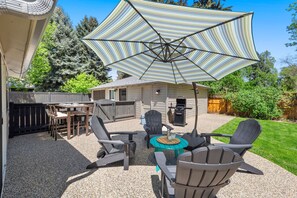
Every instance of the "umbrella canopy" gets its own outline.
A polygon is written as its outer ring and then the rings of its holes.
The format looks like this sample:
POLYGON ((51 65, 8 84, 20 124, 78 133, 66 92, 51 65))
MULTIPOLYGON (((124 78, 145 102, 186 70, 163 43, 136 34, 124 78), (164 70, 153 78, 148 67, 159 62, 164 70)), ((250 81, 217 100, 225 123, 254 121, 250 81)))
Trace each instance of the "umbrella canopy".
POLYGON ((252 33, 252 21, 253 13, 231 12, 213 10, 179 6, 138 0, 122 0, 107 18, 92 32, 82 40, 96 52, 106 66, 110 67, 143 79, 153 80, 172 83, 180 83, 218 80, 231 73, 242 68, 257 62, 259 60, 254 45, 252 33))

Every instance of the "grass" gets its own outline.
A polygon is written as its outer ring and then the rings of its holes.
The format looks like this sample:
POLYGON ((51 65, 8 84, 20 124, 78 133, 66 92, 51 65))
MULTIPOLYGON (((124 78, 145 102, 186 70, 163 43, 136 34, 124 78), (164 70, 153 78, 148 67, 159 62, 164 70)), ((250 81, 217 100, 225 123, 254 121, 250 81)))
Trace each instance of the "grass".
MULTIPOLYGON (((296 175, 297 175, 297 123, 279 122, 267 120, 258 120, 262 127, 262 131, 260 135, 257 140, 253 143, 253 147, 250 151, 267 159, 282 167, 296 175)), ((236 118, 214 131, 214 133, 233 134, 236 129, 240 121, 246 120, 243 118, 236 118)), ((229 141, 229 138, 219 138, 215 138, 226 143, 229 141)))

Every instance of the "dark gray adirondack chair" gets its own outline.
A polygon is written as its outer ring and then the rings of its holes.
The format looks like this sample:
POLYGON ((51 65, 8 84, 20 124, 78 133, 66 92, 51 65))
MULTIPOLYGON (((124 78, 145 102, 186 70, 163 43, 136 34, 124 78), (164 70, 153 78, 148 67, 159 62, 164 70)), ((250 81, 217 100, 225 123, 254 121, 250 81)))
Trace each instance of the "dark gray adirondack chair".
MULTIPOLYGON (((214 144, 212 145, 219 146, 229 148, 233 150, 235 152, 242 156, 245 154, 248 149, 252 148, 252 144, 257 138, 260 134, 262 130, 260 125, 257 120, 251 119, 247 119, 247 120, 240 122, 236 130, 233 135, 226 134, 206 133, 201 134, 201 136, 206 138, 206 140, 207 144, 211 144, 210 137, 215 136, 223 137, 227 137, 230 138, 230 142, 227 144, 214 144)), ((263 172, 250 165, 246 163, 241 163, 243 164, 239 167, 242 169, 254 174, 263 175, 263 172)))
POLYGON ((227 148, 212 146, 208 147, 201 147, 191 151, 179 155, 176 166, 166 166, 166 159, 163 152, 155 152, 156 161, 162 172, 161 175, 162 195, 168 197, 176 197, 180 198, 187 197, 203 197, 214 198, 220 189, 230 183, 229 178, 235 173, 237 169, 244 160, 238 154, 227 148))
POLYGON ((164 126, 170 131, 174 129, 168 125, 162 123, 162 117, 161 113, 155 110, 151 110, 145 113, 145 118, 146 124, 143 126, 145 131, 147 132, 147 148, 149 148, 150 142, 150 140, 151 136, 158 135, 162 135, 162 127, 164 126))
POLYGON ((91 118, 90 125, 92 129, 92 130, 98 139, 98 142, 101 144, 102 148, 98 153, 97 156, 99 159, 91 164, 87 166, 87 169, 102 167, 115 162, 122 161, 123 159, 124 165, 124 170, 128 170, 129 168, 129 158, 130 158, 134 157, 136 148, 136 144, 133 140, 132 142, 133 136, 136 132, 120 132, 108 133, 108 132, 104 125, 103 121, 100 117, 96 116, 92 116, 91 118), (112 140, 110 136, 110 134, 114 134, 129 135, 129 140, 126 141, 122 140, 112 140))

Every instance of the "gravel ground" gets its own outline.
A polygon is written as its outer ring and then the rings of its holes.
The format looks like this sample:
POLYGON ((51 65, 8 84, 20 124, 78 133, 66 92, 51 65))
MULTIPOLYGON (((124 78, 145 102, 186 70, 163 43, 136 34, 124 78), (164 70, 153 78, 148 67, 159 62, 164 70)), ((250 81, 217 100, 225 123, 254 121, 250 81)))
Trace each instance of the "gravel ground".
MULTIPOLYGON (((120 163, 116 165, 89 171, 85 169, 87 165, 96 160, 96 153, 100 147, 94 134, 87 136, 83 134, 68 140, 61 138, 55 141, 46 133, 41 133, 21 136, 10 139, 8 147, 8 158, 7 169, 4 187, 3 197, 96 197, 159 197, 160 176, 160 172, 156 172, 155 166, 152 162, 152 158, 153 148, 146 149, 144 138, 145 134, 142 127, 137 119, 118 122, 106 124, 107 129, 111 132, 114 131, 137 131, 138 133, 135 138, 137 145, 136 156, 130 164, 129 171, 124 171, 120 163)), ((245 161, 253 165, 263 171, 264 175, 260 176, 243 173, 236 173, 231 179, 231 184, 225 187, 218 193, 218 197, 226 198, 233 197, 288 197, 297 198, 297 177, 280 167, 267 160, 249 152, 247 152, 244 157, 245 161)), ((198 132, 210 132, 234 118, 233 117, 222 115, 206 114, 199 116, 198 127, 198 132)), ((175 127, 175 132, 190 131, 192 130, 194 119, 190 118, 186 127, 175 127)), ((121 139, 121 136, 117 136, 113 139, 121 139)))

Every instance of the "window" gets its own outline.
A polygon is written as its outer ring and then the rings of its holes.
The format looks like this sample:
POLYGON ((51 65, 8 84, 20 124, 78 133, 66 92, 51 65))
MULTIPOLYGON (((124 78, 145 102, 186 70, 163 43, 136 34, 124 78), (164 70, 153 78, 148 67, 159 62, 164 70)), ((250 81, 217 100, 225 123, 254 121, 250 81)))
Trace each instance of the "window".
POLYGON ((122 101, 126 101, 126 93, 127 95, 126 89, 119 89, 119 100, 122 101))
POLYGON ((109 90, 109 98, 110 100, 114 100, 115 98, 115 90, 109 90))

